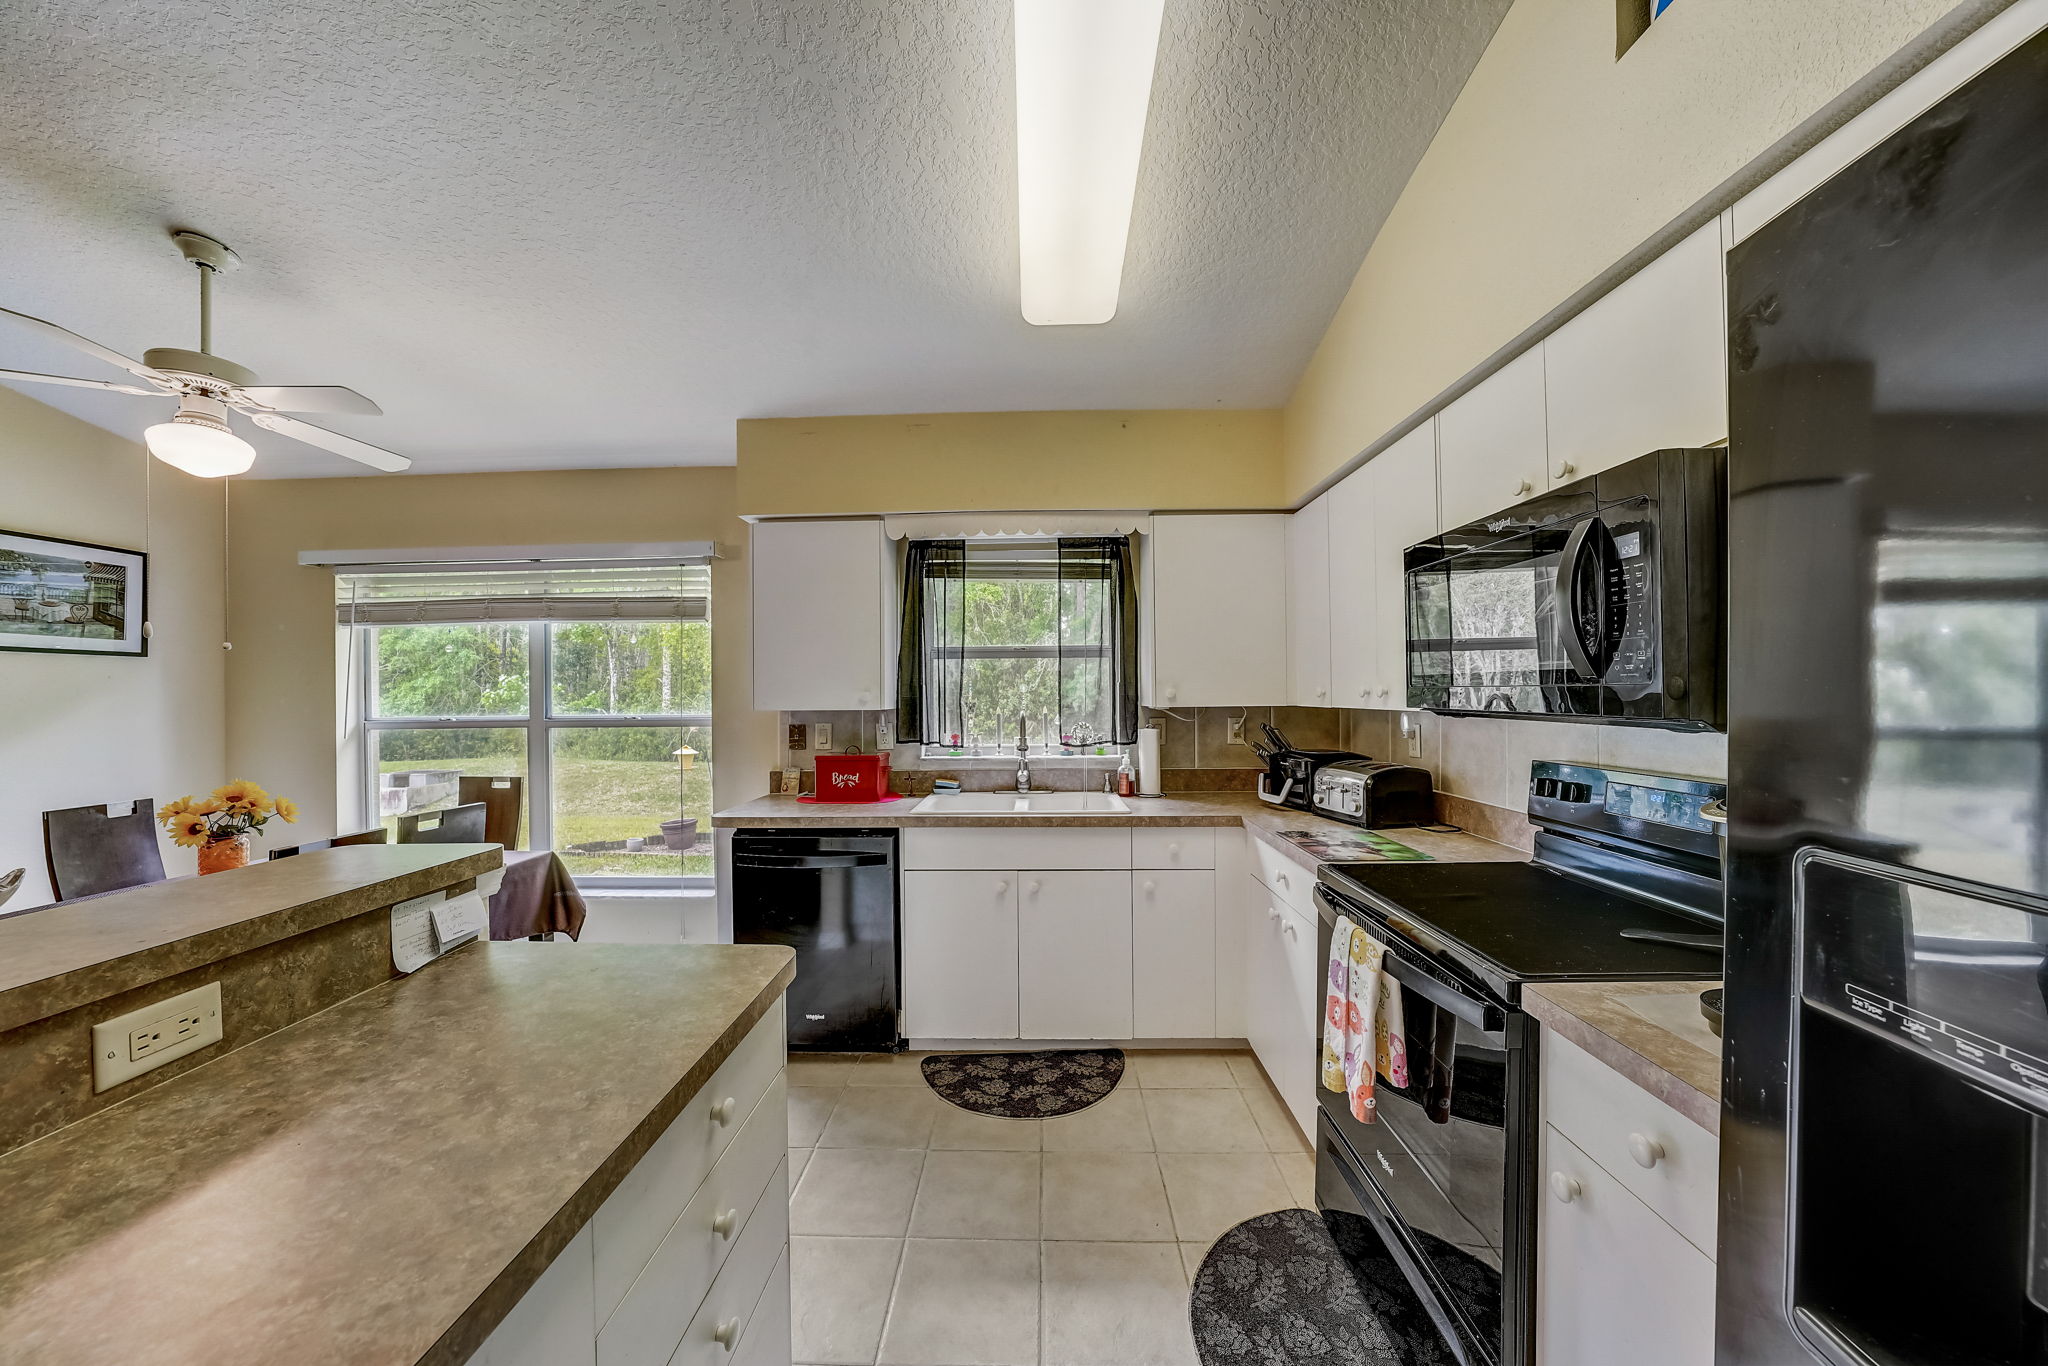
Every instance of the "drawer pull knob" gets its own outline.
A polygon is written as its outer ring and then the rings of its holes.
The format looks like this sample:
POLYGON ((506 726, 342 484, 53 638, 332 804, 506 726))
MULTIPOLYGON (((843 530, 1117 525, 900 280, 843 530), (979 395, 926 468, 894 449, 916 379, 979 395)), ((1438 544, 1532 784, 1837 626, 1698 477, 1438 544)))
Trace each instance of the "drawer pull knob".
POLYGON ((1291 881, 1287 874, 1283 873, 1276 873, 1275 879, 1283 889, 1291 890, 1291 881))
POLYGON ((1631 1133, 1628 1139, 1628 1147, 1633 1160, 1640 1166, 1646 1169, 1654 1168, 1666 1155, 1666 1150, 1662 1144, 1640 1133, 1631 1133))
POLYGON ((1144 892, 1149 896, 1155 892, 1156 888, 1156 883, 1152 880, 1147 879, 1143 882, 1142 887, 1144 892))
POLYGON ((1268 915, 1271 922, 1278 924, 1282 921, 1282 914, 1278 909, 1269 908, 1268 915))
POLYGON ((712 1230, 723 1239, 730 1239, 738 1224, 738 1210, 728 1209, 715 1216, 712 1222, 712 1230))
POLYGON ((739 1338, 742 1324, 741 1320, 737 1317, 718 1322, 713 1333, 713 1339, 728 1351, 732 1350, 739 1338))
POLYGON ((1550 1184, 1552 1193, 1559 1202, 1569 1204, 1575 1201, 1582 1193, 1583 1187, 1577 1179, 1560 1171, 1551 1173, 1550 1184))
POLYGON ((1298 931, 1292 923, 1283 922, 1282 928, 1284 933, 1291 939, 1299 939, 1298 931))
POLYGON ((1040 892, 1042 884, 1039 880, 1034 879, 1027 882, 1027 889, 1028 893, 1035 896, 1040 892))
POLYGON ((1577 467, 1575 463, 1570 461, 1565 461, 1558 466, 1558 478, 1569 478, 1577 472, 1577 467))
POLYGON ((712 1105, 710 1113, 713 1122, 721 1126, 729 1125, 735 1116, 737 1107, 736 1098, 728 1097, 712 1105))
POLYGON ((998 895, 1007 895, 1011 886, 1007 880, 1000 880, 996 885, 996 891, 998 895))
POLYGON ((1523 479, 1518 482, 1516 490, 1516 496, 1525 496, 1531 493, 1534 487, 1533 483, 1527 479, 1523 479))

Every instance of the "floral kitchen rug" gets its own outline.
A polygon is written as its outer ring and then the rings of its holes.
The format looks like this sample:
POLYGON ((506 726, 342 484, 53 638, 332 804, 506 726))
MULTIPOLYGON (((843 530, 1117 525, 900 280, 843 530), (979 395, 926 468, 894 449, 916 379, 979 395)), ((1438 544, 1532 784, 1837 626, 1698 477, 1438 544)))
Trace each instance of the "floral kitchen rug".
POLYGON ((923 1078, 941 1098, 962 1109, 1002 1118, 1045 1119, 1080 1111, 1110 1095, 1125 1071, 1125 1055, 1120 1048, 1001 1053, 935 1054, 921 1060, 923 1078))

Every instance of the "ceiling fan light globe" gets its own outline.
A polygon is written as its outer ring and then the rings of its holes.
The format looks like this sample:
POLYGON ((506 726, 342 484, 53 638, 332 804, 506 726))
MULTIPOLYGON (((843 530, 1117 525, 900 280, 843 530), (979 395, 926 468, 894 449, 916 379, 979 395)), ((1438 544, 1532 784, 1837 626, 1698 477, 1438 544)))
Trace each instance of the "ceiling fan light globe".
POLYGON ((232 432, 225 421, 226 407, 217 401, 189 395, 181 403, 178 413, 170 421, 147 427, 144 434, 147 450, 156 458, 197 477, 214 478, 242 474, 254 465, 255 448, 232 432))

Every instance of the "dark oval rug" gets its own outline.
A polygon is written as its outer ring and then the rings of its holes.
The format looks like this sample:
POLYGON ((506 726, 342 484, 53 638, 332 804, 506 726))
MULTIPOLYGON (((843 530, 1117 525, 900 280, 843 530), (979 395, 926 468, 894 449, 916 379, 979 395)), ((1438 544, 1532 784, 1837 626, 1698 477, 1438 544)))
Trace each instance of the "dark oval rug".
POLYGON ((1234 1227, 1213 1245, 1196 1273, 1191 1292, 1190 1311, 1193 1334, 1203 1366, 1454 1366, 1456 1359, 1372 1230, 1370 1246, 1347 1237, 1343 1249, 1320 1213, 1295 1208, 1258 1216, 1234 1227))
POLYGON ((931 1055, 921 1061, 923 1078, 940 1097, 961 1109, 1002 1118, 1043 1119, 1078 1112, 1110 1095, 1125 1071, 1125 1054, 1120 1049, 1052 1050, 1029 1052, 931 1055))

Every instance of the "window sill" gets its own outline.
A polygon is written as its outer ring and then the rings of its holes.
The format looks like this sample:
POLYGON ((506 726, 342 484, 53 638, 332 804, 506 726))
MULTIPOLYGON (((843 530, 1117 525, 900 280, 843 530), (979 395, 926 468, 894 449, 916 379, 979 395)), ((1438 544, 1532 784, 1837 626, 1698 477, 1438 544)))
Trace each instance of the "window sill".
MULTIPOLYGON (((1005 754, 960 754, 950 750, 926 748, 919 751, 916 757, 925 764, 939 763, 964 767, 1016 767, 1019 757, 1013 752, 1005 754)), ((1112 769, 1123 761, 1125 753, 1119 750, 1104 754, 1080 754, 1034 751, 1028 754, 1027 761, 1032 764, 1067 765, 1096 763, 1112 769)))

